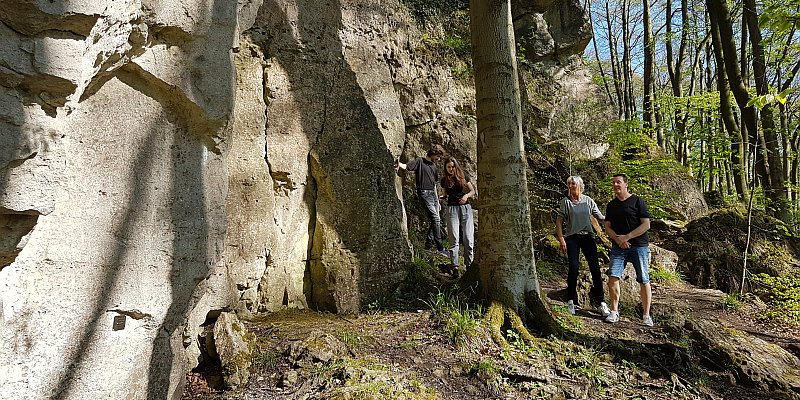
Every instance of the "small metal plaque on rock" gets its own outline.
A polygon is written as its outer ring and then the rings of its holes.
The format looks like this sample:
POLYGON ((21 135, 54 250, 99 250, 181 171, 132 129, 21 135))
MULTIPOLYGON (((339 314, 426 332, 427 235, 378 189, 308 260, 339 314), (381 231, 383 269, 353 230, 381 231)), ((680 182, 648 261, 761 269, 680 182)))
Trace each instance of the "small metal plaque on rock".
POLYGON ((114 317, 113 322, 113 328, 111 328, 115 331, 122 330, 125 328, 126 320, 126 316, 124 315, 118 315, 114 317))

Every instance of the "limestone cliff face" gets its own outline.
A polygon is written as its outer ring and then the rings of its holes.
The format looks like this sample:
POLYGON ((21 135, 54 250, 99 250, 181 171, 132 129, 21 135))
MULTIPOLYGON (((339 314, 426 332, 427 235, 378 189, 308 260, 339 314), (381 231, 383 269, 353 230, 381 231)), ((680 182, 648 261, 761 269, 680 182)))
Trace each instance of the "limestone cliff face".
POLYGON ((228 183, 225 163, 231 136, 236 74, 232 54, 238 40, 236 3, 196 1, 190 7, 152 1, 102 1, 38 2, 21 0, 3 2, 0 15, 0 92, 3 98, 0 123, 0 205, 4 250, 0 273, 2 312, 0 319, 0 399, 73 398, 165 398, 180 390, 187 366, 183 333, 188 313, 200 304, 222 258, 226 228, 225 199, 228 183))
MULTIPOLYGON (((411 174, 396 174, 392 160, 420 156, 433 143, 443 144, 474 177, 474 96, 469 83, 450 76, 450 69, 425 52, 421 34, 399 1, 343 0, 324 2, 301 0, 186 1, 179 3, 148 0, 53 1, 5 0, 0 8, 0 377, 0 398, 179 398, 185 373, 200 362, 198 334, 220 311, 235 309, 240 315, 296 307, 351 313, 396 287, 406 275, 412 256, 406 230, 405 203, 413 200, 411 174)), ((548 68, 561 72, 565 66, 554 60, 548 68)), ((554 8, 539 6, 538 14, 554 8)))

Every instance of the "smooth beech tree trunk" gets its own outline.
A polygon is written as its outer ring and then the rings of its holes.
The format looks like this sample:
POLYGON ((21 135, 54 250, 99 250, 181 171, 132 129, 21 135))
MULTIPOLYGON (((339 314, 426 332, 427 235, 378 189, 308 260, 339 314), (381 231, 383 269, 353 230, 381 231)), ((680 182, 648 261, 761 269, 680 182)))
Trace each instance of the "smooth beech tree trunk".
POLYGON ((548 335, 559 330, 540 288, 535 268, 526 175, 526 161, 524 154, 519 84, 515 52, 514 32, 511 17, 510 0, 472 0, 470 4, 473 62, 475 73, 478 167, 477 179, 480 195, 480 228, 477 235, 477 261, 482 291, 489 303, 487 318, 492 326, 495 341, 503 342, 499 329, 506 323, 526 336, 530 335, 522 324, 548 335))
POLYGON ((712 17, 711 22, 712 46, 716 62, 717 82, 717 88, 720 95, 720 104, 719 108, 720 116, 726 128, 732 144, 732 151, 730 156, 732 173, 737 194, 740 200, 745 201, 748 197, 748 193, 747 178, 745 164, 745 155, 746 143, 733 114, 731 94, 724 64, 721 40, 716 19, 712 17))
MULTIPOLYGON (((770 184, 764 190, 773 203, 775 217, 784 221, 788 221, 788 203, 785 186, 777 132, 773 116, 772 105, 767 105, 761 109, 761 130, 764 140, 766 162, 768 177, 764 180, 770 184)), ((758 18, 755 0, 744 0, 744 13, 751 39, 753 74, 757 95, 763 96, 769 93, 769 89, 766 74, 766 59, 761 32, 758 26, 758 18)))

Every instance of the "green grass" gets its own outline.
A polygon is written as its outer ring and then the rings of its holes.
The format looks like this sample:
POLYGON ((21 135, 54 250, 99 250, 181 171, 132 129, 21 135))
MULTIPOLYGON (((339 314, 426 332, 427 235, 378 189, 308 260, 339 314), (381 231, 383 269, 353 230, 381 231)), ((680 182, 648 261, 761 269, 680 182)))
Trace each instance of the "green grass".
POLYGON ((552 306, 556 311, 556 320, 563 328, 573 330, 579 330, 585 328, 580 318, 574 315, 569 314, 566 306, 554 305, 552 306))
POLYGON ((462 344, 467 338, 475 335, 480 319, 483 314, 483 309, 481 305, 477 304, 473 304, 468 301, 463 293, 459 293, 459 287, 456 285, 449 289, 440 289, 435 293, 429 293, 429 299, 425 302, 440 320, 445 324, 445 335, 457 344, 462 344))
POLYGON ((727 293, 723 298, 718 304, 718 308, 728 311, 737 311, 741 310, 745 303, 744 299, 737 293, 727 293))
POLYGON ((658 264, 653 264, 649 274, 652 281, 660 284, 669 285, 675 285, 683 282, 686 278, 678 271, 671 271, 664 268, 658 264))
POLYGON ((340 341, 349 347, 353 347, 363 342, 363 340, 361 336, 346 329, 338 329, 335 335, 340 341))
POLYGON ((495 364, 493 359, 489 358, 485 358, 472 364, 470 367, 470 372, 475 374, 481 377, 491 377, 497 374, 499 370, 497 368, 495 364))

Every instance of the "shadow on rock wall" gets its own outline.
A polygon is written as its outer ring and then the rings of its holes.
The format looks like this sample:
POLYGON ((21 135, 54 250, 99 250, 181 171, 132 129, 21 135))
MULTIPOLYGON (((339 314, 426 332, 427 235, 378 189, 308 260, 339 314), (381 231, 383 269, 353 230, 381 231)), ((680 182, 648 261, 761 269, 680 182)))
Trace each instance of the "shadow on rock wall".
POLYGON ((313 226, 309 236, 306 273, 310 276, 310 308, 338 312, 355 312, 403 280, 410 262, 410 250, 402 229, 403 211, 395 185, 392 156, 387 138, 402 137, 402 117, 392 106, 381 103, 392 99, 393 93, 387 65, 376 58, 368 43, 357 42, 361 35, 380 34, 376 32, 359 32, 356 23, 369 24, 387 12, 383 7, 353 3, 302 1, 274 1, 266 1, 255 24, 266 27, 264 36, 252 38, 265 51, 268 62, 265 85, 269 88, 267 115, 267 158, 273 178, 292 191, 302 187, 306 190, 316 190, 307 205, 313 226))

